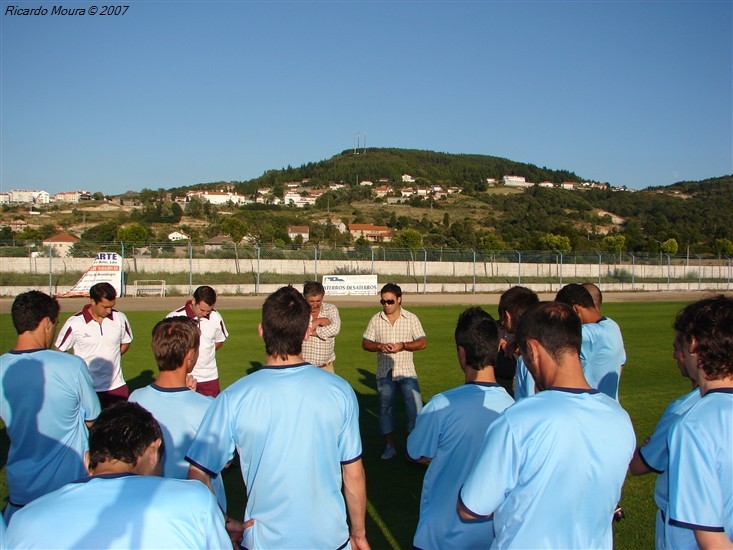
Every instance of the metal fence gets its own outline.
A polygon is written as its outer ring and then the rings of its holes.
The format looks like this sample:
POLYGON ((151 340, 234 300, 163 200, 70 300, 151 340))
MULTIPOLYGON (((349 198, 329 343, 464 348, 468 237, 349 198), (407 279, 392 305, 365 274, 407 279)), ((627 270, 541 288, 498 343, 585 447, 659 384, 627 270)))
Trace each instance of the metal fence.
POLYGON ((32 243, 0 245, 0 285, 9 292, 19 288, 47 288, 53 292, 62 292, 78 280, 99 252, 113 252, 122 255, 126 285, 130 285, 139 280, 164 279, 172 292, 184 293, 201 284, 224 285, 230 294, 261 293, 262 285, 296 283, 326 275, 377 274, 380 279, 409 285, 414 292, 482 292, 513 284, 547 284, 554 288, 570 282, 591 280, 603 285, 620 285, 623 290, 646 290, 651 282, 658 289, 685 282, 687 288, 729 290, 733 274, 730 257, 695 255, 641 254, 597 252, 520 251, 516 250, 492 251, 464 249, 426 248, 408 249, 385 246, 336 248, 309 246, 286 248, 263 245, 184 243, 110 243, 77 243, 73 245, 32 243))

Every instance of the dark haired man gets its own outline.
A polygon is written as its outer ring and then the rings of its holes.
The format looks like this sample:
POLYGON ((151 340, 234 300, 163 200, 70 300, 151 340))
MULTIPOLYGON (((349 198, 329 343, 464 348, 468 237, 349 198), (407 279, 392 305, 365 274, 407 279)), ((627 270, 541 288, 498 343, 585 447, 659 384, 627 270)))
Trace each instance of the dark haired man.
POLYGON ((399 387, 403 396, 407 420, 407 435, 413 430, 417 416, 423 406, 412 352, 424 349, 427 344, 425 332, 417 316, 402 308, 402 292, 400 287, 393 283, 387 283, 380 291, 382 310, 371 318, 363 335, 362 348, 367 351, 377 353, 377 369, 376 373, 379 404, 379 428, 386 445, 381 458, 386 461, 397 455, 394 444, 393 433, 394 429, 392 411, 395 390, 399 387))
POLYGON ((669 503, 667 513, 666 542, 670 548, 689 547, 691 541, 701 548, 733 548, 733 298, 720 295, 691 304, 677 318, 675 328, 681 335, 682 351, 687 370, 692 380, 698 384, 701 397, 671 428, 668 440, 669 450, 669 503))
POLYGON ((245 517, 255 523, 244 531, 242 547, 249 548, 344 548, 349 542, 354 549, 368 548, 365 531, 366 491, 358 417, 358 404, 353 390, 345 380, 303 361, 301 355, 302 343, 309 329, 311 307, 299 291, 291 287, 282 287, 264 301, 259 332, 265 343, 266 363, 262 369, 239 380, 222 392, 208 410, 185 459, 190 463, 189 478, 199 479, 209 485, 238 451, 243 479, 248 493, 245 517))
POLYGON ((635 444, 634 432, 628 415, 615 400, 592 388, 584 378, 580 360, 581 326, 579 317, 565 304, 551 302, 537 305, 524 314, 517 329, 517 341, 526 365, 536 382, 539 393, 506 409, 489 427, 481 450, 460 492, 458 505, 461 516, 468 521, 493 517, 496 536, 494 546, 500 548, 610 548, 612 544, 612 520, 635 444))
POLYGON ((339 334, 341 325, 339 311, 335 305, 323 301, 325 290, 322 284, 315 281, 309 281, 304 284, 303 295, 311 307, 311 326, 308 338, 303 343, 302 356, 304 360, 329 372, 334 372, 335 349, 335 337, 339 334))
POLYGON ((429 464, 423 483, 420 505, 420 517, 413 543, 414 548, 467 548, 488 547, 494 539, 493 521, 481 522, 462 522, 455 510, 455 497, 466 478, 473 462, 482 445, 487 428, 513 401, 504 388, 498 385, 493 372, 499 344, 498 328, 494 319, 480 307, 466 309, 459 317, 455 331, 455 338, 458 363, 464 375, 465 384, 434 396, 418 415, 415 428, 408 437, 407 450, 410 457, 429 464))
POLYGON ((620 328, 616 322, 609 318, 601 315, 596 307, 591 295, 583 285, 577 284, 568 284, 557 293, 555 301, 569 305, 580 317, 582 324, 582 343, 580 356, 586 380, 595 388, 618 401, 618 388, 623 366, 626 361, 625 349, 620 328))
POLYGON ((0 358, 0 416, 5 424, 10 443, 6 466, 9 502, 4 515, 8 522, 16 511, 42 495, 55 490, 85 474, 84 454, 87 449, 87 426, 100 414, 100 406, 88 369, 81 359, 72 355, 50 350, 58 323, 59 305, 56 299, 38 291, 31 291, 16 296, 11 309, 13 322, 18 335, 15 347, 0 358))
POLYGON ((501 343, 501 350, 506 358, 516 357, 516 371, 514 387, 514 399, 518 401, 535 393, 535 383, 518 352, 515 339, 516 329, 521 318, 527 310, 538 303, 539 299, 536 293, 528 288, 520 286, 514 286, 505 291, 500 298, 498 306, 499 319, 506 334, 501 343))
MULTIPOLYGON (((190 390, 187 384, 187 378, 194 367, 198 356, 200 333, 198 325, 195 321, 186 317, 172 317, 164 319, 156 324, 152 332, 151 348, 159 369, 159 375, 156 381, 148 386, 133 391, 128 400, 138 403, 150 411, 161 426, 166 450, 163 466, 163 476, 186 480, 189 466, 185 459, 185 455, 213 398, 190 390)), ((226 496, 221 476, 217 476, 212 483, 216 497, 222 509, 226 510, 226 496)))
POLYGON ((217 299, 216 291, 211 286, 200 286, 194 291, 192 299, 186 302, 185 306, 168 314, 167 317, 185 316, 198 322, 201 334, 198 360, 191 374, 196 381, 196 391, 201 394, 216 397, 220 392, 219 376, 216 361, 216 351, 220 349, 228 337, 228 333, 221 315, 214 309, 217 299))
POLYGON ((128 399, 129 389, 124 378, 121 363, 121 356, 128 350, 133 337, 129 322, 123 313, 114 309, 116 302, 116 290, 110 283, 98 283, 89 288, 90 302, 79 312, 68 319, 59 333, 55 346, 60 351, 67 351, 73 348, 74 354, 84 359, 91 374, 93 383, 103 408, 117 401, 128 399))
MULTIPOLYGON (((630 465, 630 472, 634 475, 643 475, 653 472, 658 474, 655 485, 654 500, 658 507, 655 524, 655 549, 660 550, 667 548, 665 531, 671 529, 682 529, 671 526, 665 526, 665 518, 667 513, 669 500, 669 487, 668 478, 669 456, 668 436, 671 428, 701 397, 696 381, 692 380, 692 391, 675 400, 667 406, 653 432, 636 451, 630 465)), ((673 357, 682 376, 691 379, 683 348, 683 334, 676 329, 673 344, 673 357)), ((679 535, 688 539, 684 547, 694 547, 695 542, 693 532, 683 529, 679 535)), ((683 315, 684 310, 678 313, 676 326, 683 315)))
POLYGON ((186 480, 177 480, 158 477, 164 447, 160 428, 151 414, 138 404, 121 402, 103 411, 91 429, 89 439, 89 477, 66 485, 60 489, 39 499, 17 513, 7 532, 8 548, 132 548, 147 549, 170 548, 231 548, 231 542, 224 525, 224 518, 212 494, 199 484, 186 480))

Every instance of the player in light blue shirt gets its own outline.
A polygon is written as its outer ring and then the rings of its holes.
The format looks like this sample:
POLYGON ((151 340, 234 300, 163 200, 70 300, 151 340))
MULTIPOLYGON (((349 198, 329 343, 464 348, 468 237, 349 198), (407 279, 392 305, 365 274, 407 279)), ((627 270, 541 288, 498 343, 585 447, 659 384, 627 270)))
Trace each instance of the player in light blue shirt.
POLYGON ((84 454, 87 449, 88 425, 100 414, 100 405, 85 363, 78 357, 50 350, 58 323, 59 305, 56 299, 36 290, 18 295, 12 306, 12 319, 18 335, 15 348, 0 357, 0 416, 5 424, 10 442, 6 470, 9 493, 9 502, 4 515, 7 523, 15 512, 35 499, 85 475, 86 469, 84 454))
POLYGON ((418 415, 415 428, 408 437, 407 452, 413 460, 430 463, 423 481, 419 521, 412 546, 419 549, 464 549, 488 546, 494 539, 493 521, 479 522, 463 522, 455 511, 455 499, 483 442, 486 429, 497 416, 514 402, 505 389, 496 383, 494 368, 499 342, 498 328, 493 318, 481 308, 473 307, 464 311, 459 317, 455 332, 455 338, 459 365, 464 374, 465 384, 434 396, 418 415))
POLYGON ((538 305, 526 312, 517 328, 517 341, 528 368, 537 383, 539 393, 510 407, 489 426, 481 452, 460 492, 458 505, 462 517, 467 520, 479 520, 493 515, 495 533, 494 548, 610 548, 612 544, 612 520, 635 444, 634 432, 628 415, 616 401, 590 387, 583 375, 579 354, 581 341, 580 320, 568 305, 550 302, 538 305))
POLYGON ((555 301, 564 303, 572 307, 580 317, 583 324, 582 329, 582 343, 580 355, 585 378, 591 386, 611 397, 618 400, 618 390, 621 373, 626 360, 624 344, 620 328, 616 322, 609 318, 602 316, 596 306, 591 295, 583 285, 577 284, 568 284, 558 292, 555 301))
MULTIPOLYGON (((498 309, 500 321, 507 334, 501 344, 506 356, 518 355, 514 334, 520 319, 527 310, 539 302, 539 298, 535 292, 525 287, 514 286, 503 293, 498 304, 498 309)), ((535 384, 520 355, 518 356, 515 376, 514 395, 515 402, 535 394, 535 384)))
MULTIPOLYGON (((196 381, 190 374, 197 362, 200 339, 200 331, 197 322, 187 317, 169 317, 156 324, 152 332, 151 347, 159 369, 160 374, 155 383, 134 391, 130 396, 129 400, 140 404, 151 412, 161 426, 166 451, 163 466, 163 476, 172 478, 187 479, 189 463, 185 461, 185 455, 213 398, 197 393, 187 386, 187 380, 196 381)), ((220 475, 211 482, 222 511, 227 509, 225 489, 220 475)))
POLYGON ((39 498, 15 514, 7 530, 7 547, 15 549, 38 548, 73 549, 84 548, 125 548, 148 549, 198 548, 231 549, 232 544, 225 527, 225 521, 213 495, 198 482, 157 477, 164 447, 159 426, 151 414, 136 403, 120 402, 102 412, 90 431, 89 478, 68 484, 54 492, 39 498))
POLYGON ((689 533, 693 534, 697 545, 702 548, 730 548, 733 544, 733 299, 722 295, 691 304, 678 316, 675 327, 682 335, 683 352, 687 370, 692 380, 698 384, 702 397, 671 428, 668 441, 670 453, 669 470, 669 503, 667 513, 667 525, 678 529, 668 529, 665 536, 669 548, 689 547, 689 533), (681 532, 685 533, 687 538, 678 538, 681 532))
POLYGON ((302 361, 300 353, 309 328, 310 306, 302 295, 293 287, 283 287, 265 299, 260 328, 267 355, 265 367, 233 384, 219 395, 207 412, 186 458, 191 464, 188 476, 209 484, 233 457, 236 449, 239 453, 242 476, 247 489, 246 519, 255 521, 253 526, 245 530, 242 546, 246 548, 344 548, 350 544, 352 548, 368 548, 365 529, 366 487, 361 457, 362 450, 358 420, 358 404, 352 388, 342 378, 302 361))
MULTIPOLYGON (((642 475, 654 472, 658 474, 655 486, 654 500, 658 507, 655 526, 655 549, 660 550, 666 549, 665 536, 665 520, 668 503, 668 473, 669 457, 668 436, 671 428, 700 398, 700 393, 696 385, 693 381, 693 390, 672 402, 664 411, 653 433, 635 453, 630 466, 630 472, 634 475, 642 475)), ((682 376, 689 378, 685 362, 680 333, 676 332, 674 340, 674 358, 682 376)), ((689 544, 695 545, 691 532, 687 536, 689 544)), ((676 529, 668 525, 666 529, 676 529)))

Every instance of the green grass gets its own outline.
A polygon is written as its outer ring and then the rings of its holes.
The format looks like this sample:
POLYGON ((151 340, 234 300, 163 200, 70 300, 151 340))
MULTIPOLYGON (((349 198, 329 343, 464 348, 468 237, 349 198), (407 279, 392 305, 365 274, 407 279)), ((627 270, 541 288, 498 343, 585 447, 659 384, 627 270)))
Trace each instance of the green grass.
MULTIPOLYGON (((360 403, 362 436, 368 489, 368 536, 373 548, 410 548, 418 517, 423 470, 402 460, 381 461, 382 442, 377 430, 377 410, 375 372, 377 357, 361 350, 361 335, 375 308, 341 308, 342 330, 337 340, 336 372, 352 384, 360 403)), ((621 380, 621 402, 631 416, 639 442, 652 432, 661 413, 670 401, 689 390, 689 383, 680 377, 672 357, 672 320, 683 303, 604 304, 604 313, 618 321, 623 331, 628 359, 621 380)), ((433 394, 462 383, 462 376, 456 362, 453 335, 455 322, 463 306, 410 307, 408 295, 405 305, 420 317, 428 337, 428 349, 415 355, 423 398, 426 402, 433 394)), ((257 335, 260 310, 222 311, 231 336, 217 355, 222 385, 226 386, 255 369, 264 361, 264 345, 257 335)), ((653 500, 654 474, 640 478, 628 476, 621 499, 627 518, 614 526, 615 547, 622 549, 653 548, 655 506, 653 500)), ((151 328, 166 312, 129 312, 128 316, 136 338, 123 360, 124 374, 132 390, 152 382, 157 370, 149 348, 151 328)), ((230 514, 241 516, 244 500, 244 489, 238 470, 225 472, 230 514)), ((0 317, 0 352, 6 352, 14 344, 14 333, 8 314, 0 317)), ((3 473, 8 440, 3 431, 0 446, 0 504, 8 497, 3 473)), ((398 398, 396 405, 396 442, 403 451, 405 437, 402 404, 398 398)), ((486 306, 487 311, 496 316, 496 306, 486 306)), ((62 314, 63 322, 71 312, 62 314)))

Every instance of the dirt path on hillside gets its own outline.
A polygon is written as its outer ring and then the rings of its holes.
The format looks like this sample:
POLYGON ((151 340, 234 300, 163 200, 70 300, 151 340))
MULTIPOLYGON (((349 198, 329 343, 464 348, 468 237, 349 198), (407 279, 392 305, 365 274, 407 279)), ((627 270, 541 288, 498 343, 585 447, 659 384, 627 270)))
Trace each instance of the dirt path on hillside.
MULTIPOLYGON (((403 294, 404 307, 417 306, 456 305, 493 305, 498 304, 500 293, 489 294, 403 294)), ((638 302, 669 301, 690 302, 721 293, 719 292, 707 292, 672 291, 668 292, 632 292, 604 293, 604 302, 638 302)), ((184 305, 186 297, 124 297, 117 300, 117 309, 124 311, 171 311, 184 305)), ((265 296, 222 296, 217 303, 217 308, 223 311, 230 309, 256 309, 261 307, 265 296)), ((328 301, 339 307, 379 307, 377 296, 329 296, 328 301)), ((89 300, 84 298, 60 298, 62 312, 79 311, 89 300)), ((0 314, 10 313, 13 298, 0 298, 0 314)), ((554 293, 540 293, 540 300, 550 300, 554 298, 554 293)))

